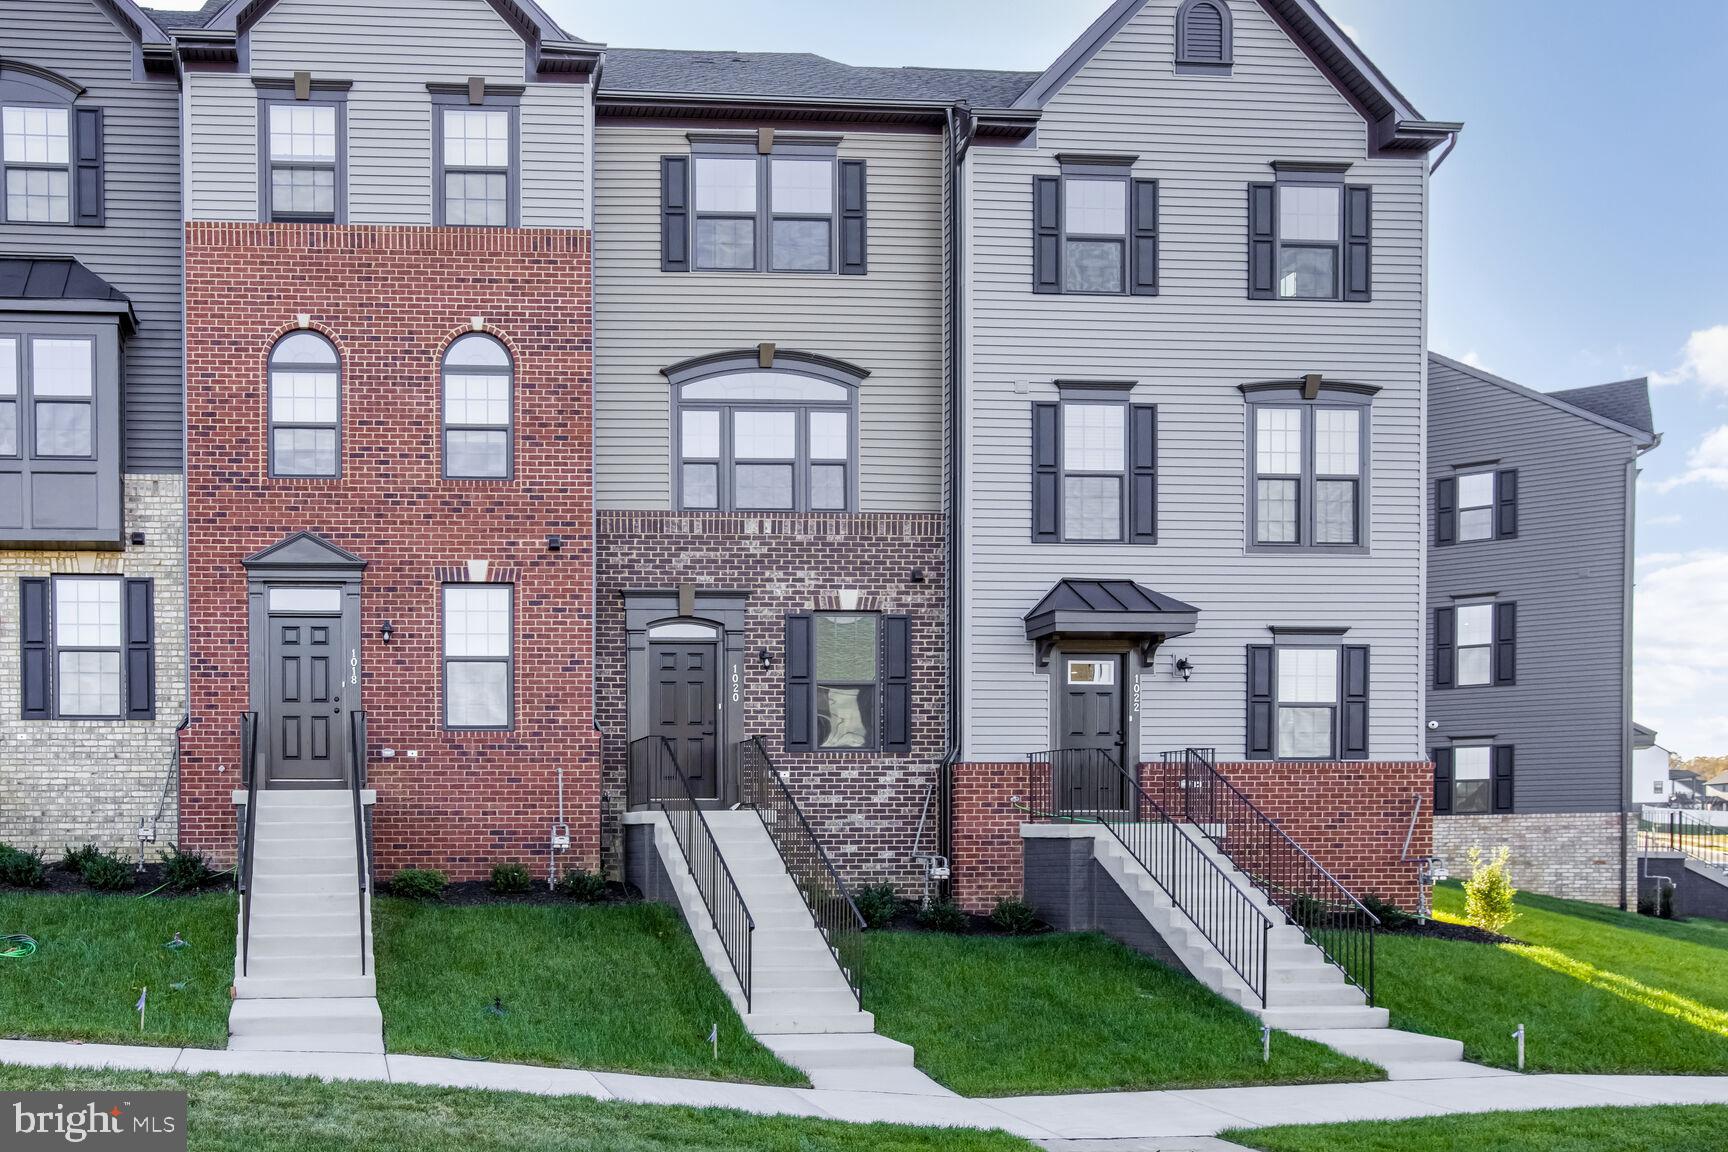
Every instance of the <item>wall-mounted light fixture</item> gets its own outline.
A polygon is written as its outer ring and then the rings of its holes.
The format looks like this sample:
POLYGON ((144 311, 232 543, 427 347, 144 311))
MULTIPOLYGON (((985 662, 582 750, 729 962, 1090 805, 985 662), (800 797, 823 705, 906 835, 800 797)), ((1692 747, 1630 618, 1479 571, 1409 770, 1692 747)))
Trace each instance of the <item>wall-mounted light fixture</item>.
POLYGON ((563 546, 564 541, 561 535, 554 534, 548 536, 546 540, 547 550, 555 552, 560 551, 563 546))
POLYGON ((1176 659, 1174 666, 1175 671, 1179 674, 1184 682, 1189 681, 1194 670, 1194 664, 1185 656, 1176 659))
POLYGON ((916 584, 920 584, 925 582, 926 578, 925 572, 922 568, 916 567, 910 570, 909 578, 910 582, 916 584))
POLYGON ((380 635, 383 641, 387 644, 391 641, 395 630, 392 623, 387 619, 382 622, 380 629, 380 635))
POLYGON ((767 669, 771 667, 773 662, 772 657, 768 649, 764 647, 759 649, 758 659, 760 665, 763 669, 767 669))

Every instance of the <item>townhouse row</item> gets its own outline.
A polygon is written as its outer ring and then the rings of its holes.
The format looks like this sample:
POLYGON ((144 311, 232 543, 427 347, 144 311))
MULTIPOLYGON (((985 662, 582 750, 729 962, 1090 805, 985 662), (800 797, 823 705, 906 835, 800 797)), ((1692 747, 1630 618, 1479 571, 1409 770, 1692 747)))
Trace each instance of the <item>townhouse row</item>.
POLYGON ((1426 352, 1428 184, 1461 126, 1424 119, 1311 0, 1118 0, 1043 73, 852 67, 811 55, 615 49, 571 36, 529 0, 213 0, 198 12, 147 11, 126 0, 0 0, 0 839, 29 845, 175 843, 232 858, 237 788, 369 788, 377 871, 427 865, 475 879, 497 861, 621 870, 624 813, 666 779, 642 742, 668 740, 693 797, 720 807, 739 801, 741 749, 775 764, 848 881, 943 885, 976 910, 1022 889, 1019 825, 1039 794, 1060 807, 1119 807, 1126 783, 1049 768, 1076 750, 1137 770, 1196 749, 1352 888, 1414 903, 1424 856, 1509 840, 1554 891, 1612 901, 1626 892, 1631 477, 1654 437, 1641 381, 1545 397, 1426 352))

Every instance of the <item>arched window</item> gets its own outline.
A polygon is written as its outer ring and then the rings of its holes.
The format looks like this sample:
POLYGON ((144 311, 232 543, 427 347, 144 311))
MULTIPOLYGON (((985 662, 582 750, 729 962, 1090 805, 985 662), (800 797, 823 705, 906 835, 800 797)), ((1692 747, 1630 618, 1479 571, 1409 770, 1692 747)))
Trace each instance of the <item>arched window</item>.
POLYGON ((320 334, 305 330, 291 333, 280 339, 272 350, 269 363, 270 405, 270 471, 273 476, 335 476, 339 474, 341 405, 340 390, 340 361, 334 346, 320 334))
POLYGON ((510 355, 501 342, 488 335, 473 333, 454 340, 445 354, 442 370, 443 418, 443 475, 447 478, 508 478, 513 474, 512 415, 513 370, 510 355))
POLYGON ((1231 20, 1227 0, 1187 0, 1178 11, 1176 33, 1176 64, 1196 66, 1196 70, 1227 68, 1232 62, 1232 39, 1231 20))
POLYGON ((754 358, 707 364, 687 371, 672 370, 675 474, 678 507, 689 510, 782 511, 850 511, 856 507, 857 469, 857 383, 861 376, 814 361, 782 359, 771 369, 758 368, 754 358))
POLYGON ((6 223, 101 224, 101 122, 99 109, 74 110, 73 103, 81 90, 62 76, 9 60, 0 67, 0 167, 3 171, 4 196, 0 198, 0 220, 6 223))

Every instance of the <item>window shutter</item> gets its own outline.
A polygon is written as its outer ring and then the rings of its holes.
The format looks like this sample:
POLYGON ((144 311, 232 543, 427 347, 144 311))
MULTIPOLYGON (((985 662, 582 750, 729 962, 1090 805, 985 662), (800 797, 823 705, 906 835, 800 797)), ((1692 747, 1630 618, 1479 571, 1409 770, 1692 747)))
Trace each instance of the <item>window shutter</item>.
POLYGON ((1496 535, 1500 538, 1515 538, 1518 533, 1518 471, 1514 469, 1499 470, 1496 476, 1496 535))
POLYGON ((99 108, 75 108, 74 146, 75 150, 74 185, 75 225, 98 227, 105 225, 105 188, 103 130, 103 110, 99 108))
POLYGON ((812 751, 814 747, 813 725, 815 712, 813 674, 813 617, 808 614, 794 614, 786 616, 784 661, 785 665, 785 751, 791 753, 812 751))
POLYGON ((50 580, 29 577, 20 581, 21 615, 22 719, 47 719, 51 716, 50 703, 49 630, 48 609, 50 580))
POLYGON ((1131 182, 1131 254, 1130 293, 1140 295, 1158 295, 1158 180, 1138 179, 1131 182))
POLYGON ((1493 614, 1494 638, 1493 661, 1493 683, 1498 684, 1511 684, 1516 682, 1516 637, 1517 625, 1516 614, 1517 606, 1515 602, 1495 603, 1493 614))
POLYGON ((910 617, 905 615, 888 615, 883 618, 883 686, 882 747, 884 752, 903 753, 911 751, 910 716, 911 707, 910 686, 911 659, 910 642, 910 617))
POLYGON ((124 600, 126 715, 127 719, 154 719, 154 663, 153 582, 148 579, 126 579, 124 600))
POLYGON ((1245 754, 1250 759, 1273 759, 1275 755, 1273 738, 1274 728, 1274 690, 1273 673, 1274 651, 1271 646, 1248 646, 1247 651, 1247 718, 1245 742, 1245 754))
POLYGON ((1451 607, 1440 607, 1435 610, 1434 625, 1434 685, 1438 688, 1454 687, 1455 683, 1456 652, 1455 647, 1455 609, 1451 607))
POLYGON ((1033 542, 1055 542, 1060 540, 1059 454, 1060 450, 1060 404, 1035 402, 1032 406, 1032 536, 1033 542))
POLYGON ((1345 646, 1342 651, 1342 709, 1340 740, 1341 758, 1347 760, 1365 760, 1369 758, 1369 681, 1370 649, 1366 646, 1345 646))
POLYGON ((1451 748, 1438 748, 1433 751, 1434 775, 1434 813, 1439 814, 1450 814, 1453 809, 1454 755, 1451 748))
POLYGON ((1033 292, 1038 293, 1059 293, 1061 289, 1061 264, 1060 233, 1061 207, 1061 182, 1059 177, 1040 176, 1033 178, 1033 292))
POLYGON ((1349 301, 1371 301, 1372 189, 1367 186, 1346 186, 1344 191, 1345 213, 1345 251, 1344 300, 1349 301))
POLYGON ((1129 543, 1151 544, 1157 542, 1157 408, 1153 405, 1130 405, 1129 410, 1130 444, 1129 543))
POLYGON ((1497 813, 1514 811, 1514 748, 1509 745, 1495 745, 1492 750, 1492 810, 1497 813))
POLYGON ((689 271, 689 226, 690 158, 686 156, 663 156, 661 160, 661 233, 662 253, 661 266, 663 271, 689 271))
POLYGON ((866 162, 862 160, 843 160, 839 162, 840 212, 840 249, 839 270, 841 275, 863 275, 867 273, 866 162))
POLYGON ((1275 185, 1267 183, 1257 183, 1248 185, 1248 297, 1252 299, 1271 299, 1275 297, 1275 251, 1276 243, 1275 220, 1275 185))
POLYGON ((1457 482, 1455 478, 1444 478, 1437 481, 1436 500, 1436 545, 1454 545, 1457 540, 1457 482))

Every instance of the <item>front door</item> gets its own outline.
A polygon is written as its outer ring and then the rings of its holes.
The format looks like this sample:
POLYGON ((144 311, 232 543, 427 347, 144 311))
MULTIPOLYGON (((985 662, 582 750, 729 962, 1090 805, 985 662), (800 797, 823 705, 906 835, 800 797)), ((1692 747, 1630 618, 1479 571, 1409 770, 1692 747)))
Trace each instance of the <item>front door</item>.
POLYGON ((267 758, 266 787, 333 788, 347 785, 347 714, 343 696, 345 662, 341 660, 343 628, 341 615, 269 615, 266 662, 267 691, 263 741, 267 758))
POLYGON ((1061 730, 1059 772, 1054 784, 1057 802, 1070 810, 1111 810, 1123 807, 1124 723, 1122 684, 1124 659, 1119 655, 1064 656, 1060 717, 1061 730))
POLYGON ((680 642, 652 642, 649 647, 650 700, 649 733, 670 740, 680 766, 697 799, 714 799, 719 797, 717 676, 718 652, 715 643, 680 642))

